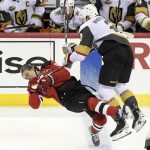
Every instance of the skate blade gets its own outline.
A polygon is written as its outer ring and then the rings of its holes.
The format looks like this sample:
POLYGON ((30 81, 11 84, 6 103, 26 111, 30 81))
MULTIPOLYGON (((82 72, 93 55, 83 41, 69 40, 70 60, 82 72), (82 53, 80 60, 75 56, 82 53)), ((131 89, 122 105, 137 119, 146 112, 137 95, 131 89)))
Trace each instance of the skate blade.
POLYGON ((146 120, 144 120, 141 124, 136 126, 134 129, 136 132, 139 132, 146 123, 146 120))
POLYGON ((131 134, 133 132, 129 131, 125 131, 127 132, 123 132, 118 135, 116 135, 112 137, 112 141, 116 141, 125 137, 131 134))

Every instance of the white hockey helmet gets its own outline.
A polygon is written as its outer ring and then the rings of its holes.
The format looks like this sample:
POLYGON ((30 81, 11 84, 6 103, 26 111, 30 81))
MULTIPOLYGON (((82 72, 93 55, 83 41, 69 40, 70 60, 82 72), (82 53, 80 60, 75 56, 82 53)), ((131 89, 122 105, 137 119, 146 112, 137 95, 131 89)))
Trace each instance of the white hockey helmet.
POLYGON ((89 5, 85 5, 81 10, 79 13, 79 16, 83 23, 87 21, 87 17, 91 18, 90 19, 95 17, 99 15, 96 7, 92 4, 87 4, 89 5))
MULTIPOLYGON (((70 7, 70 6, 74 7, 74 0, 66 0, 66 6, 66 7, 70 7)), ((65 0, 60 0, 60 7, 64 7, 64 2, 65 0)))

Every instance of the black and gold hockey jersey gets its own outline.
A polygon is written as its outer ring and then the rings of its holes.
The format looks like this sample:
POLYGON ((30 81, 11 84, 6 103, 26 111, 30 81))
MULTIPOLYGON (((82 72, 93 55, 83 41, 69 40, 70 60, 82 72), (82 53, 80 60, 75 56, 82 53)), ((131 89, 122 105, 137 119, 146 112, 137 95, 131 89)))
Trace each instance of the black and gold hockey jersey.
POLYGON ((123 34, 119 32, 117 32, 112 23, 105 19, 101 16, 98 16, 94 18, 89 20, 82 25, 81 24, 80 30, 81 38, 80 45, 77 46, 76 51, 76 52, 86 56, 91 51, 93 47, 99 49, 99 51, 101 54, 102 56, 105 52, 106 51, 101 51, 99 48, 103 41, 108 40, 113 40, 119 43, 126 44, 124 45, 129 45, 129 43, 127 39, 126 35, 123 34))

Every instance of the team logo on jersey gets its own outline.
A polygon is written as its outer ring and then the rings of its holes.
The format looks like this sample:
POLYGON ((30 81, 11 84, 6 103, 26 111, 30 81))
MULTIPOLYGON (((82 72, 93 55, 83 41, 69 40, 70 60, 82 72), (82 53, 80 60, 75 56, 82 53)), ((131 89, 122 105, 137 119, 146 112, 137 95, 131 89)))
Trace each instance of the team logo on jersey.
POLYGON ((118 22, 122 20, 122 13, 123 9, 121 8, 114 7, 110 7, 109 12, 109 20, 114 23, 116 23, 116 20, 118 22))
POLYGON ((15 20, 16 24, 21 25, 25 25, 28 19, 27 18, 27 11, 25 8, 24 10, 16 11, 15 14, 15 20))
POLYGON ((10 6, 9 9, 9 11, 12 11, 16 9, 16 7, 14 6, 10 6))

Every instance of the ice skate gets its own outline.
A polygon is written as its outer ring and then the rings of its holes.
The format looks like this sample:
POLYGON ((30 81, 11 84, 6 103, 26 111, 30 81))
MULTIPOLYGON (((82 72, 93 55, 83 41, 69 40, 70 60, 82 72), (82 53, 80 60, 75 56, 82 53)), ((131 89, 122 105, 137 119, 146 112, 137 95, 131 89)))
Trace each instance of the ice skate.
POLYGON ((133 115, 133 122, 132 127, 136 132, 140 131, 141 128, 145 125, 146 121, 143 114, 140 110, 141 109, 137 109, 132 111, 133 115))
POLYGON ((124 119, 133 119, 133 115, 129 107, 130 106, 124 105, 122 110, 122 114, 124 119))
POLYGON ((131 132, 127 123, 124 119, 119 113, 115 119, 114 119, 117 124, 116 128, 115 129, 110 135, 111 136, 113 141, 116 141, 130 134, 131 134, 131 132))
POLYGON ((94 134, 96 133, 92 133, 91 127, 92 128, 90 125, 89 130, 93 144, 96 146, 99 146, 100 145, 100 141, 98 133, 94 134))

